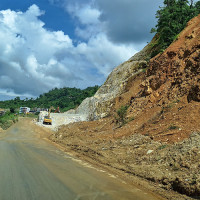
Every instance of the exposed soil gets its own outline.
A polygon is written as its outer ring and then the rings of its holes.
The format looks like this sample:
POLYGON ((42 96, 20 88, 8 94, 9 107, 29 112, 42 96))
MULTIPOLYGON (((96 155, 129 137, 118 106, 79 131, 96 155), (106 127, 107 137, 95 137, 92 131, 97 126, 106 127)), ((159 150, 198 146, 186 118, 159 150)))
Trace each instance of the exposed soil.
MULTIPOLYGON (((71 124, 62 128, 51 136, 51 140, 52 140, 60 145, 67 151, 72 151, 76 152, 76 156, 86 159, 89 158, 103 166, 108 166, 123 172, 128 178, 134 180, 133 177, 135 175, 155 183, 160 187, 168 191, 172 190, 192 196, 200 196, 200 186, 199 166, 200 152, 200 133, 193 133, 190 138, 175 144, 169 144, 152 140, 152 136, 146 136, 139 134, 135 134, 127 136, 122 136, 124 127, 120 128, 115 131, 110 129, 110 119, 103 119, 103 120, 92 122, 82 122, 71 124)), ((188 197, 182 196, 172 193, 166 193, 158 189, 150 188, 170 199, 191 199, 188 197)), ((140 184, 140 181, 135 182, 140 184)))
POLYGON ((88 158, 97 162, 103 166, 107 166, 115 170, 120 171, 131 179, 135 176, 145 179, 158 186, 157 192, 162 194, 168 199, 200 199, 200 166, 199 162, 200 158, 200 15, 190 21, 187 27, 179 36, 178 40, 173 43, 165 52, 153 58, 150 62, 147 71, 136 76, 127 85, 126 92, 114 100, 112 110, 109 117, 97 121, 87 122, 80 122, 62 126, 58 131, 51 135, 50 139, 60 145, 68 151, 73 151, 84 158, 88 158), (123 105, 127 105, 128 109, 125 120, 126 124, 122 126, 117 119, 116 111, 123 105), (167 192, 162 191, 175 191, 179 193, 167 192))

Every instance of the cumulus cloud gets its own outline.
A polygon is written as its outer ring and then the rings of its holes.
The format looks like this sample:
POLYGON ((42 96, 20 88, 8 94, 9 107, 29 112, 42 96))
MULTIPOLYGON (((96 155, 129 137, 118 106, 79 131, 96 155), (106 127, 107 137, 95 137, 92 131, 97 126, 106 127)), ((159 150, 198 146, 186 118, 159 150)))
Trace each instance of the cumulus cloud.
POLYGON ((58 0, 50 0, 55 3, 62 5, 66 10, 69 13, 77 18, 82 26, 78 26, 76 30, 76 34, 81 37, 87 39, 85 32, 94 34, 94 30, 100 31, 106 35, 111 42, 118 44, 132 44, 138 50, 145 46, 145 44, 151 40, 152 36, 150 33, 151 28, 155 27, 156 21, 155 15, 159 7, 163 5, 163 0, 112 0, 84 0, 86 1, 78 0, 58 0), (94 21, 99 25, 97 26, 86 24, 87 18, 91 19, 92 13, 94 21))
POLYGON ((160 5, 162 5, 163 0, 122 0, 124 1, 118 0, 96 0, 96 4, 101 13, 100 22, 106 22, 106 32, 109 38, 113 41, 117 43, 133 43, 137 45, 149 41, 153 36, 148 32, 154 27, 156 22, 155 15, 156 11, 158 10, 160 5))
POLYGON ((12 96, 16 95, 34 97, 55 87, 79 87, 83 88, 89 86, 97 84, 102 84, 113 68, 130 57, 136 52, 131 45, 115 44, 111 42, 98 26, 100 22, 100 11, 94 8, 90 5, 85 4, 81 7, 71 6, 70 14, 78 21, 77 30, 82 30, 82 39, 86 34, 84 43, 81 39, 76 46, 72 39, 61 31, 51 31, 44 28, 44 23, 38 18, 46 12, 40 10, 38 6, 33 5, 25 12, 18 12, 10 10, 6 10, 0 11, 0 38, 1 42, 0 51, 0 96, 6 97, 4 95, 12 96))
POLYGON ((102 28, 102 22, 100 22, 99 18, 101 14, 99 10, 95 8, 90 4, 79 4, 75 2, 66 4, 66 11, 70 14, 73 19, 77 20, 75 32, 77 36, 81 38, 81 39, 90 40, 90 38, 95 36, 99 34, 100 32, 101 34, 103 33, 102 28))
POLYGON ((100 15, 101 14, 99 10, 96 9, 91 7, 91 5, 86 4, 85 6, 81 6, 78 4, 73 5, 69 4, 67 7, 68 11, 74 16, 78 17, 80 23, 83 24, 96 24, 100 21, 98 19, 100 15))

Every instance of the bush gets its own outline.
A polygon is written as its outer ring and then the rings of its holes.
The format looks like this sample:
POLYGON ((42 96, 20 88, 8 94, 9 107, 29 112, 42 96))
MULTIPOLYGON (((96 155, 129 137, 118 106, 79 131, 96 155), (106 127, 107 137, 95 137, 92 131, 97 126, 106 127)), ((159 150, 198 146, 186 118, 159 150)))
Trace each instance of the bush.
POLYGON ((6 112, 6 114, 2 116, 0 116, 0 127, 5 130, 6 129, 7 129, 14 123, 18 121, 18 117, 12 113, 10 112, 6 112))
POLYGON ((120 124, 121 126, 125 124, 126 122, 127 124, 126 118, 128 107, 126 104, 125 106, 121 106, 116 112, 117 113, 116 122, 120 124))
POLYGON ((15 109, 12 107, 11 106, 10 111, 11 113, 15 113, 15 109))

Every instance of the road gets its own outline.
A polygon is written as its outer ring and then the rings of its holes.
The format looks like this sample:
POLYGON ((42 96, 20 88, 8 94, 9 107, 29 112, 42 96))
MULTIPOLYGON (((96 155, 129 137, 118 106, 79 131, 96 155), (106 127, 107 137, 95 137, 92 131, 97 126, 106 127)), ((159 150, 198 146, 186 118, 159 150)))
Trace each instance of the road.
POLYGON ((68 155, 60 150, 55 146, 48 142, 39 138, 33 128, 28 124, 26 119, 24 119, 15 124, 2 135, 0 135, 0 200, 113 200, 158 200, 158 198, 139 189, 126 184, 114 177, 109 176, 106 172, 96 169, 68 155))

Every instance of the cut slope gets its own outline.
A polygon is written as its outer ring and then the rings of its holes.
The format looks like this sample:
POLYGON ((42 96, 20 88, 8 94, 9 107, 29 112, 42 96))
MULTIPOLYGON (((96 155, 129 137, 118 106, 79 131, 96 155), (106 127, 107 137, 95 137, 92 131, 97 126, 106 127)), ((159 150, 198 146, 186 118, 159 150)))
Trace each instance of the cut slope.
MULTIPOLYGON (((51 136, 52 140, 61 144, 66 148, 77 152, 77 154, 95 160, 105 166, 109 166, 122 171, 130 175, 132 174, 157 183, 159 186, 168 190, 174 190, 182 194, 186 194, 193 197, 200 195, 200 177, 199 170, 200 148, 199 144, 200 132, 200 36, 200 15, 190 21, 184 31, 179 35, 178 40, 171 44, 164 53, 158 55, 151 60, 147 72, 136 73, 128 78, 122 93, 112 100, 112 107, 108 108, 110 116, 106 118, 90 122, 80 122, 61 127, 58 132, 51 136), (121 127, 117 125, 115 120, 116 112, 122 105, 128 105, 129 107, 126 119, 128 123, 121 127)), ((191 199, 190 197, 182 196, 178 197, 168 193, 164 195, 169 199, 191 199)), ((101 110, 101 98, 98 102, 101 110)), ((105 103, 103 108, 106 109, 105 103)))
POLYGON ((82 115, 86 116, 87 121, 88 120, 95 120, 108 116, 112 109, 113 105, 113 100, 118 96, 125 92, 130 81, 132 80, 147 67, 150 56, 152 52, 152 43, 154 42, 155 38, 154 38, 151 43, 148 44, 143 50, 136 54, 131 58, 114 69, 108 77, 104 84, 102 85, 94 96, 94 97, 89 98, 85 99, 82 103, 76 110, 68 112, 69 114, 73 114, 73 113, 82 115))
POLYGON ((199 108, 200 96, 200 15, 190 21, 185 29, 181 33, 176 41, 169 46, 164 53, 157 56, 150 61, 149 68, 147 71, 145 79, 140 85, 141 89, 137 95, 133 95, 130 104, 131 106, 129 114, 133 113, 139 125, 140 129, 136 130, 146 134, 154 135, 158 139, 166 141, 170 140, 173 141, 177 141, 187 137, 193 131, 200 130, 200 125, 199 116, 200 112, 199 108), (139 96, 139 99, 134 97, 139 96))

